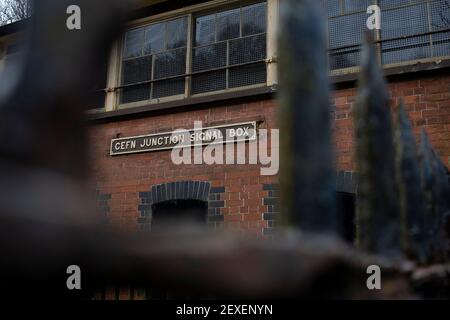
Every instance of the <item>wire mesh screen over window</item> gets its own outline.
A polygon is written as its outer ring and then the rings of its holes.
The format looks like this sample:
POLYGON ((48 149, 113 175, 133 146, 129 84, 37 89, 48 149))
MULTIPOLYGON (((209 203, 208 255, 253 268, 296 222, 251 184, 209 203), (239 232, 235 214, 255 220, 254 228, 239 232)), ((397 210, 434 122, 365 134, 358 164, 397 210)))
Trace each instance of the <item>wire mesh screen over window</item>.
POLYGON ((191 93, 196 94, 266 83, 266 15, 266 3, 259 3, 230 10, 217 12, 195 18, 195 33, 192 57, 192 75, 191 93))
POLYGON ((367 30, 366 22, 369 17, 365 10, 372 4, 378 4, 381 9, 381 30, 373 31, 375 39, 380 39, 379 54, 383 64, 390 65, 425 59, 446 57, 450 57, 450 0, 321 0, 321 4, 328 19, 328 27, 330 66, 331 70, 336 70, 360 66, 360 55, 361 45, 364 34, 367 30))
POLYGON ((125 34, 123 51, 122 70, 122 88, 120 98, 120 103, 126 103, 159 98, 181 94, 184 94, 185 88, 186 61, 187 41, 187 17, 182 17, 177 19, 165 22, 150 25, 129 31, 125 34))

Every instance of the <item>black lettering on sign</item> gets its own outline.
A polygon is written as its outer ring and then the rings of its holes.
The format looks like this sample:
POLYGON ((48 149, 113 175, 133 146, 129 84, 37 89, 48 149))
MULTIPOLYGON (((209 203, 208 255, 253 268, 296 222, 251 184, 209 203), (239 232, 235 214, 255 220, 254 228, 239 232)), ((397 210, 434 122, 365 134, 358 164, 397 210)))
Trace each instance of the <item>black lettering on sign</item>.
POLYGON ((256 139, 256 121, 251 122, 227 125, 186 130, 178 130, 171 132, 130 137, 113 139, 111 141, 110 154, 112 156, 125 154, 146 152, 204 145, 245 141, 251 141, 256 139))

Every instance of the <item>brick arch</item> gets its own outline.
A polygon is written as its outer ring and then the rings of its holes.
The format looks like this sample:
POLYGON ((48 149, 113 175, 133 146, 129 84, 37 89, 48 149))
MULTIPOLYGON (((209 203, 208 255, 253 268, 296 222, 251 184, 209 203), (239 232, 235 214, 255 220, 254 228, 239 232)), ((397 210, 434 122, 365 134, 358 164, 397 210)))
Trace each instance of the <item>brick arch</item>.
POLYGON ((209 182, 197 181, 176 181, 178 182, 173 182, 152 186, 151 191, 151 204, 166 201, 173 200, 177 200, 188 199, 195 200, 208 201, 208 197, 210 188, 209 182))
POLYGON ((142 229, 146 229, 146 226, 151 222, 152 210, 152 205, 161 202, 173 200, 181 200, 186 199, 203 201, 208 203, 208 210, 207 221, 209 225, 217 226, 224 221, 224 216, 220 209, 224 208, 223 194, 225 191, 225 187, 211 187, 210 182, 200 181, 178 181, 151 186, 150 191, 139 193, 140 203, 138 209, 140 213, 138 221, 142 229))

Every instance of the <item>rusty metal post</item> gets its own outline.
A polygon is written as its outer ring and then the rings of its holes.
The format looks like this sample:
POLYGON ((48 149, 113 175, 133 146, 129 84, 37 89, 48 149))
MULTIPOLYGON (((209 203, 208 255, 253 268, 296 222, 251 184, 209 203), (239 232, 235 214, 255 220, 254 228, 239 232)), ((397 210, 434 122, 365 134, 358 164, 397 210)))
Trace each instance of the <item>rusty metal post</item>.
POLYGON ((314 2, 309 0, 299 1, 286 0, 281 3, 281 9, 279 43, 280 91, 279 95, 280 109, 279 113, 281 141, 281 181, 283 217, 289 222, 307 231, 323 231, 337 233, 340 220, 336 215, 335 206, 335 187, 332 166, 332 156, 330 120, 329 87, 326 48, 325 24, 322 15, 314 2))
POLYGON ((425 224, 425 208, 421 182, 420 169, 415 138, 410 121, 404 107, 403 102, 400 103, 395 120, 394 144, 395 154, 395 176, 397 189, 401 223, 401 244, 404 252, 410 257, 422 263, 426 263, 428 253, 426 249, 425 224))
POLYGON ((448 238, 445 234, 445 216, 448 211, 448 202, 449 188, 446 168, 441 161, 432 147, 426 131, 422 128, 421 133, 420 155, 421 163, 422 186, 426 205, 425 223, 429 241, 428 243, 431 253, 431 260, 434 262, 440 262, 448 260, 448 238))
POLYGON ((359 91, 354 110, 354 116, 356 147, 356 164, 359 180, 356 205, 357 225, 357 245, 362 249, 380 254, 391 255, 398 255, 400 251, 399 244, 399 215, 396 201, 397 197, 393 183, 394 173, 394 157, 392 127, 388 93, 382 73, 378 65, 374 48, 372 44, 366 44, 363 49, 362 56, 362 70, 359 82, 359 91))

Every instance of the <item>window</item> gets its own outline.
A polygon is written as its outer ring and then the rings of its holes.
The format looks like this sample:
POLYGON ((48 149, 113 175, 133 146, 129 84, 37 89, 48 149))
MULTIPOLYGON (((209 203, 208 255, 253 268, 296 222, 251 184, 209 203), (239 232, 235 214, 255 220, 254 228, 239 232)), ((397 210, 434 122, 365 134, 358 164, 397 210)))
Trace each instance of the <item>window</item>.
POLYGON ((121 104, 126 103, 159 98, 180 94, 184 94, 185 84, 187 41, 187 17, 182 17, 177 19, 165 22, 150 25, 129 31, 125 35, 125 42, 123 47, 122 72, 121 81, 123 86, 120 98, 121 104))
POLYGON ((195 40, 193 52, 192 70, 194 74, 192 78, 192 94, 202 93, 259 84, 266 82, 266 4, 262 3, 244 7, 197 17, 195 21, 195 40))
POLYGON ((369 16, 366 12, 368 6, 372 4, 378 4, 382 10, 381 17, 381 30, 374 32, 374 38, 379 40, 378 52, 383 65, 397 65, 419 60, 446 57, 450 57, 450 0, 322 0, 322 6, 328 18, 328 31, 330 66, 332 71, 339 71, 359 66, 361 45, 366 27, 366 21, 369 16))
POLYGON ((206 14, 196 13, 144 26, 130 30, 124 35, 121 59, 119 105, 143 101, 158 102, 162 98, 183 98, 194 95, 239 88, 266 84, 266 34, 267 6, 265 2, 253 4, 212 12, 206 14))

